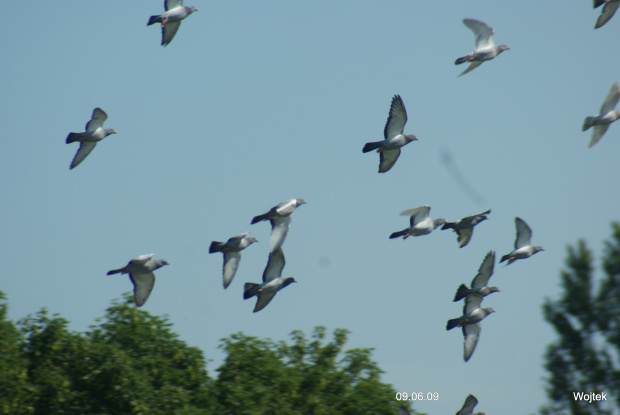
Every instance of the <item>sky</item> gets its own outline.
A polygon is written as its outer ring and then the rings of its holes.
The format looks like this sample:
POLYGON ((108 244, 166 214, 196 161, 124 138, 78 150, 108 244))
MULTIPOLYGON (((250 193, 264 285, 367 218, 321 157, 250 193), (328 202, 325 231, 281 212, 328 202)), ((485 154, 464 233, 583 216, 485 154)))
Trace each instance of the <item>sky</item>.
POLYGON ((470 392, 479 399, 478 410, 491 414, 530 414, 545 403, 543 354, 556 335, 542 315, 541 304, 560 295, 559 274, 564 265, 567 245, 585 238, 598 261, 612 221, 619 220, 620 125, 612 125, 597 146, 587 149, 590 133, 580 131, 585 116, 596 115, 612 84, 620 80, 620 55, 609 44, 620 37, 620 16, 615 16, 602 28, 593 30, 600 9, 593 10, 591 2, 499 2, 490 0, 431 2, 285 1, 185 2, 200 9, 186 19, 169 47, 160 47, 160 27, 146 26, 149 16, 163 12, 162 1, 18 2, 4 10, 0 132, 5 146, 0 155, 0 178, 3 200, 0 206, 0 289, 8 295, 10 318, 17 320, 44 307, 69 320, 71 330, 86 331, 113 301, 132 288, 127 275, 105 275, 141 254, 152 253, 171 264, 157 271, 156 285, 143 309, 154 315, 167 315, 180 338, 204 351, 212 377, 225 356, 217 345, 232 332, 284 341, 294 329, 310 334, 315 326, 350 329, 348 348, 374 348, 373 357, 397 392, 439 393, 439 400, 414 403, 414 408, 427 414, 456 413, 470 392), (462 304, 451 302, 458 285, 471 282, 488 250, 495 250, 498 258, 514 249, 516 215, 533 228, 532 243, 546 250, 509 266, 497 264, 490 283, 501 288, 481 303, 497 311, 482 322, 482 335, 470 362, 463 362, 463 337, 459 330, 445 331, 446 321, 462 314, 462 304), (250 225, 251 218, 290 198, 303 198, 309 203, 297 209, 283 249, 287 260, 283 275, 297 278, 260 313, 252 313, 255 300, 242 300, 243 283, 260 281, 268 257, 270 226, 266 222, 250 225), (469 245, 459 250, 453 231, 391 241, 387 236, 409 224, 401 210, 430 204, 432 217, 454 220, 492 208, 489 219, 478 226, 469 245), (409 113, 404 132, 420 139, 407 145, 391 171, 378 175, 378 154, 361 152, 364 142, 381 140, 393 95, 400 94, 409 113), (474 38, 461 19, 478 18, 495 28, 495 42, 511 48, 463 77, 453 60, 472 51, 474 38), (96 106, 108 112, 105 127, 116 129, 76 169, 68 170, 78 144, 64 144, 68 132, 81 132, 96 106), (227 290, 222 289, 222 255, 208 253, 209 243, 248 231, 260 241, 244 251, 237 275, 227 290))

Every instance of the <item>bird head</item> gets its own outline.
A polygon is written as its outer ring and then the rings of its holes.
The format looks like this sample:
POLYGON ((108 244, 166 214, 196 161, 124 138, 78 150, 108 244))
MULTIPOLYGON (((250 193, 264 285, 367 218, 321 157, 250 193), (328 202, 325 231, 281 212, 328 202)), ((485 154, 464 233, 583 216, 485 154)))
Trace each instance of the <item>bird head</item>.
POLYGON ((510 50, 510 49, 507 45, 503 44, 497 47, 497 54, 499 54, 504 51, 506 50, 510 50))

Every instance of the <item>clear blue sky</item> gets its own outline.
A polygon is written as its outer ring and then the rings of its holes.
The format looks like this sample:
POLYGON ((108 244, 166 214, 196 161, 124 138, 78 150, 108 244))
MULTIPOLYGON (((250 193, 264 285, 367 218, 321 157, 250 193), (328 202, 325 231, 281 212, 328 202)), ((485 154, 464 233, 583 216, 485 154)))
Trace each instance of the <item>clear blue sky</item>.
POLYGON ((620 38, 620 16, 594 31, 598 11, 588 2, 441 2, 276 1, 194 2, 200 11, 186 19, 169 47, 160 47, 160 28, 146 25, 149 15, 163 12, 162 2, 19 2, 4 10, 0 132, 5 146, 0 156, 3 201, 0 205, 0 289, 8 293, 11 318, 18 319, 43 307, 70 320, 72 329, 85 330, 131 285, 127 277, 104 275, 139 255, 152 252, 172 264, 158 271, 156 286, 144 309, 156 315, 167 314, 182 339, 204 351, 212 376, 223 359, 218 340, 235 332, 281 340, 297 328, 309 334, 316 325, 351 330, 349 347, 371 347, 386 380, 401 392, 439 392, 439 401, 418 404, 414 407, 429 414, 455 413, 470 392, 478 397, 481 412, 525 415, 545 403, 543 353, 556 334, 542 318, 541 305, 546 297, 556 298, 567 245, 583 236, 599 257, 611 221, 618 220, 620 125, 612 125, 597 147, 586 149, 591 135, 580 131, 584 116, 596 115, 612 83, 620 80, 620 56, 610 44, 620 38), (496 249, 498 258, 513 249, 516 215, 533 228, 533 241, 547 250, 508 267, 498 266, 491 282, 502 290, 482 302, 497 311, 483 322, 482 337, 470 362, 462 362, 462 333, 445 330, 446 320, 460 315, 462 306, 451 301, 458 284, 470 282, 487 251, 496 249), (251 219, 281 201, 298 196, 310 202, 297 210, 284 248, 287 263, 283 273, 299 281, 283 290, 266 309, 253 315, 254 301, 242 301, 243 282, 259 282, 267 260, 270 226, 265 222, 250 226, 251 219), (389 234, 408 225, 400 210, 430 204, 432 216, 453 220, 491 208, 490 219, 477 227, 470 245, 459 250, 454 232, 445 231, 404 241, 387 239, 389 234), (381 139, 392 95, 401 94, 410 116, 404 132, 417 135, 420 141, 408 144, 392 171, 378 175, 378 154, 360 152, 365 142, 381 139), (464 76, 453 60, 473 50, 473 35, 460 21, 469 16, 494 26, 496 43, 507 43, 512 49, 464 76), (109 113, 105 126, 116 129, 73 171, 68 168, 78 146, 63 143, 69 131, 81 131, 96 106, 109 113), (227 291, 221 287, 221 255, 207 255, 209 243, 249 230, 260 242, 245 250, 238 273, 227 291), (446 150, 467 180, 483 198, 472 201, 440 160, 446 150))

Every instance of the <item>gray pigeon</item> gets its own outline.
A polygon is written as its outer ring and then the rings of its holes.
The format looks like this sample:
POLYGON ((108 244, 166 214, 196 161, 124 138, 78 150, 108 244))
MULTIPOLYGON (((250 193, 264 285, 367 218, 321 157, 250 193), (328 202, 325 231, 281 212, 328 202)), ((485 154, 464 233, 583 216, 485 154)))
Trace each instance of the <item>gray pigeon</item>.
POLYGON ((257 312, 266 307, 276 294, 280 290, 292 283, 297 282, 293 277, 283 278, 281 276, 285 263, 284 255, 282 249, 279 248, 269 255, 268 263, 264 271, 262 284, 250 283, 245 283, 244 288, 244 299, 248 299, 254 296, 258 296, 258 299, 253 312, 257 312))
POLYGON ((410 216, 410 226, 403 230, 392 233, 389 237, 391 240, 402 236, 405 240, 410 236, 417 236, 426 235, 430 233, 439 226, 446 223, 445 219, 441 218, 432 220, 429 215, 431 207, 427 205, 417 207, 400 212, 400 215, 405 216, 410 216))
POLYGON ((307 203, 305 200, 300 198, 301 199, 291 199, 283 202, 272 208, 266 213, 261 215, 255 216, 251 222, 251 224, 266 220, 270 221, 272 227, 272 231, 270 239, 270 253, 271 253, 280 248, 284 242, 291 223, 291 215, 297 207, 307 203))
POLYGON ((541 246, 531 246, 531 239, 532 231, 525 221, 518 217, 515 218, 516 231, 515 249, 501 258, 500 263, 508 260, 508 265, 519 259, 524 259, 529 257, 540 251, 545 251, 541 246))
POLYGON ((471 282, 472 287, 468 288, 465 284, 461 284, 457 291, 453 301, 458 301, 470 294, 476 294, 482 297, 489 295, 491 293, 501 291, 496 287, 488 287, 487 285, 489 278, 493 275, 494 269, 495 255, 495 251, 488 252, 480 266, 477 274, 471 282))
POLYGON ((457 240, 460 248, 466 246, 469 242, 472 236, 474 226, 489 218, 485 215, 491 214, 491 210, 484 211, 485 212, 469 216, 455 222, 447 222, 442 226, 441 230, 452 229, 458 234, 457 240))
POLYGON ((473 19, 464 19, 463 23, 472 31, 475 36, 475 50, 467 55, 456 59, 455 66, 467 62, 471 62, 468 68, 459 75, 459 77, 471 71, 482 64, 484 61, 491 60, 504 51, 511 49, 506 45, 495 46, 493 37, 494 33, 492 27, 481 21, 473 19))
POLYGON ((183 6, 183 0, 165 0, 164 5, 165 13, 158 15, 154 15, 150 17, 147 26, 149 26, 155 23, 161 23, 162 31, 162 39, 161 46, 167 46, 172 41, 180 25, 181 21, 194 12, 199 10, 193 6, 183 6))
POLYGON ((134 297, 136 306, 139 307, 145 304, 154 286, 155 280, 155 276, 153 272, 159 268, 170 264, 165 260, 157 260, 151 259, 155 254, 147 254, 131 260, 126 266, 121 268, 108 271, 107 275, 117 274, 118 273, 129 274, 131 280, 134 286, 134 297))
POLYGON ((606 24, 613 16, 617 10, 620 5, 620 0, 593 0, 593 7, 596 8, 604 4, 605 5, 602 10, 601 14, 597 20, 595 27, 595 29, 599 28, 606 24))
POLYGON ((583 126, 582 131, 586 131, 593 126, 592 138, 588 146, 590 148, 597 144, 608 129, 609 125, 620 118, 620 112, 615 110, 615 107, 619 101, 620 93, 620 88, 617 82, 612 85, 606 98, 601 107, 600 112, 597 116, 590 117, 586 117, 583 126))
POLYGON ((399 408, 399 415, 411 415, 409 411, 405 406, 406 405, 401 404, 399 408))
POLYGON ((222 252, 224 256, 223 271, 223 283, 224 289, 226 289, 234 277, 240 261, 241 257, 240 251, 244 249, 253 243, 258 242, 256 238, 252 237, 248 237, 249 232, 246 232, 229 238, 226 243, 215 241, 212 242, 209 249, 209 253, 222 252))
POLYGON ((366 143, 363 149, 363 154, 376 149, 380 156, 379 173, 385 173, 391 169, 399 157, 401 152, 400 148, 412 141, 418 140, 415 135, 407 135, 403 134, 404 127, 407 121, 407 115, 405 106, 399 94, 395 95, 392 100, 389 116, 384 129, 384 140, 376 142, 370 142, 366 143))
POLYGON ((462 327, 464 338, 464 359, 466 363, 469 360, 475 349, 480 335, 481 329, 480 321, 490 314, 496 311, 492 308, 481 308, 480 305, 483 297, 475 294, 470 294, 465 299, 465 304, 462 316, 457 318, 448 320, 446 330, 450 330, 458 326, 462 327))
POLYGON ((100 108, 95 108, 91 118, 85 128, 86 131, 77 133, 73 132, 69 133, 66 139, 66 143, 80 142, 80 146, 70 166, 70 170, 79 165, 90 153, 95 147, 97 143, 106 137, 111 134, 116 134, 115 129, 105 129, 101 127, 107 118, 107 114, 100 108))
POLYGON ((456 414, 456 415, 485 415, 483 412, 479 412, 475 414, 473 412, 474 409, 478 402, 477 398, 473 395, 472 394, 468 395, 462 407, 456 414))

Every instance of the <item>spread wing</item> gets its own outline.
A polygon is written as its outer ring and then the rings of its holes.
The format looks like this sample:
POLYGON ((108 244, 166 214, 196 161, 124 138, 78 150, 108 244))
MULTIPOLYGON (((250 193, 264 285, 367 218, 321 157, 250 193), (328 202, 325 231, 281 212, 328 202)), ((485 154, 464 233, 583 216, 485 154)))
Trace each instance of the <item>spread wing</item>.
POLYGON ((466 399, 462 407, 456 415, 471 415, 473 412, 474 407, 478 404, 478 400, 474 396, 470 394, 466 399))
POLYGON ((480 335, 481 329, 480 323, 474 323, 476 324, 463 325, 464 345, 464 359, 466 363, 469 360, 473 353, 475 349, 480 335))
POLYGON ((167 11, 174 8, 181 7, 183 6, 183 1, 181 0, 165 0, 164 5, 165 10, 167 11))
POLYGON ((493 251, 488 252, 479 268, 478 273, 472 281, 472 288, 480 288, 485 287, 488 283, 488 281, 493 274, 494 270, 495 256, 495 252, 493 251))
POLYGON ((379 173, 384 173, 390 170, 393 166, 399 157, 401 152, 400 147, 399 149, 389 150, 384 150, 379 152, 380 156, 380 160, 379 173))
POLYGON ((273 280, 281 276, 283 269, 285 265, 285 258, 282 249, 278 247, 278 249, 271 253, 270 252, 268 263, 264 271, 263 276, 263 282, 265 283, 273 280))
POLYGON ((459 74, 459 77, 463 75, 468 73, 479 66, 484 62, 482 61, 472 61, 466 70, 459 74))
POLYGON ((607 130, 609 126, 609 124, 600 124, 602 125, 597 125, 593 127, 592 137, 588 145, 588 148, 590 148, 597 144, 601 139, 607 130))
POLYGON ((456 229, 456 232, 458 236, 457 240, 460 248, 466 246, 469 242, 472 236, 473 232, 473 228, 469 228, 467 229, 456 229))
MULTIPOLYGON (((616 106, 619 100, 620 96, 620 88, 618 83, 614 83, 611 88, 606 98, 601 107, 600 114, 604 115, 613 110, 616 106)), ((620 2, 614 3, 617 8, 620 2)), ((607 3, 605 7, 606 7, 613 3, 607 3)))
POLYGON ((405 216, 410 216, 410 226, 412 227, 416 224, 423 220, 428 219, 431 207, 427 205, 421 206, 405 210, 400 213, 400 215, 405 216))
POLYGON ((272 229, 270 240, 270 253, 274 252, 280 248, 284 242, 289 229, 290 225, 292 219, 290 215, 289 216, 270 218, 272 229))
POLYGON ((384 138, 387 139, 392 138, 402 133, 405 125, 407 121, 407 116, 406 109, 401 97, 399 95, 395 95, 392 100, 389 116, 386 125, 384 129, 384 138))
POLYGON ((266 292, 262 291, 257 295, 258 299, 254 309, 253 312, 257 312, 261 310, 266 307, 273 298, 276 295, 277 291, 270 292, 266 292))
POLYGON ((475 35, 475 50, 481 49, 494 46, 494 41, 493 37, 494 33, 493 29, 490 26, 483 22, 475 19, 464 19, 463 22, 475 35))
POLYGON ((481 303, 483 299, 484 298, 480 296, 475 294, 468 294, 465 299, 465 303, 463 313, 466 317, 468 315, 475 310, 479 308, 481 303))
POLYGON ((620 2, 616 2, 610 1, 611 2, 606 2, 601 14, 597 20, 595 28, 599 28, 608 22, 613 16, 620 5, 620 2))
POLYGON ((99 108, 95 108, 92 115, 91 120, 87 123, 85 127, 86 131, 94 131, 102 127, 103 123, 107 118, 107 114, 103 110, 99 108))
POLYGON ((224 254, 223 277, 223 285, 225 289, 226 289, 233 279, 236 273, 238 266, 240 262, 241 256, 240 252, 236 251, 226 251, 224 254))
POLYGON ((525 246, 531 245, 530 244, 532 232, 530 228, 525 221, 518 217, 515 218, 516 230, 517 234, 515 242, 515 250, 525 246))
POLYGON ((138 307, 142 306, 147 300, 154 286, 155 278, 154 273, 150 272, 151 273, 139 274, 135 273, 130 275, 130 279, 134 285, 134 297, 137 308, 138 307))
POLYGON ((70 165, 70 169, 72 169, 79 165, 92 151, 95 147, 97 143, 91 142, 80 142, 80 146, 70 165))
POLYGON ((163 46, 167 46, 173 39, 179 27, 181 22, 179 21, 175 21, 177 22, 168 22, 162 29, 162 41, 161 45, 163 46))

